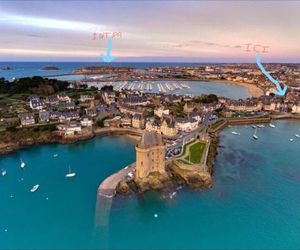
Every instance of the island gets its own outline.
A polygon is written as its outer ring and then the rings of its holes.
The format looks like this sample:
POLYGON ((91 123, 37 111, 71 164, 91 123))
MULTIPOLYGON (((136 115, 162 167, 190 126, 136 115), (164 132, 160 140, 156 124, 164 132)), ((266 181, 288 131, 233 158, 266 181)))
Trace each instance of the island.
POLYGON ((2 70, 12 70, 12 68, 8 66, 5 66, 0 69, 2 70))
POLYGON ((59 70, 59 68, 54 66, 46 66, 41 69, 47 71, 55 70, 59 70))

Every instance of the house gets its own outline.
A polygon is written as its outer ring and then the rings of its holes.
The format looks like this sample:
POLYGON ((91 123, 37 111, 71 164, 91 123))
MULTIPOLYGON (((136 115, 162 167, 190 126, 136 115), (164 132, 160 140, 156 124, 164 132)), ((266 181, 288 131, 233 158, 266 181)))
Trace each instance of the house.
POLYGON ((177 129, 183 131, 187 132, 193 130, 197 128, 199 123, 196 119, 190 117, 187 117, 183 118, 176 118, 176 125, 175 125, 177 129))
POLYGON ((170 112, 169 109, 165 109, 164 107, 160 107, 154 110, 154 115, 155 115, 161 118, 161 117, 165 115, 169 115, 170 112))
POLYGON ((74 110, 76 107, 75 103, 72 101, 68 102, 62 102, 58 104, 57 109, 62 110, 74 110))
POLYGON ((143 116, 139 114, 135 114, 134 116, 133 114, 132 121, 132 127, 135 128, 139 129, 143 129, 145 125, 145 120, 143 116))
POLYGON ((69 121, 73 119, 79 119, 80 116, 79 115, 78 111, 68 111, 70 112, 65 112, 61 113, 60 118, 59 116, 59 121, 62 122, 69 121))
POLYGON ((124 105, 120 105, 119 108, 120 112, 123 113, 128 113, 132 115, 138 114, 143 115, 145 108, 141 107, 138 106, 138 107, 131 106, 131 107, 124 105))
POLYGON ((71 98, 64 93, 60 93, 57 97, 58 97, 59 101, 66 102, 71 102, 71 98))
POLYGON ((35 124, 34 113, 24 113, 19 115, 20 121, 22 126, 26 126, 35 124))
POLYGON ((121 123, 122 127, 131 127, 132 121, 131 115, 130 114, 126 114, 122 116, 121 119, 121 123))
POLYGON ((175 126, 175 122, 173 118, 174 117, 165 117, 163 120, 153 119, 148 120, 146 123, 146 128, 144 128, 148 131, 155 131, 164 135, 168 137, 172 137, 176 135, 178 132, 177 128, 175 126))
POLYGON ((50 119, 52 120, 59 119, 59 117, 63 114, 60 112, 56 111, 52 111, 50 112, 49 113, 50 119))
POLYGON ((86 115, 90 117, 93 117, 97 116, 97 110, 94 106, 94 108, 89 108, 85 109, 86 115))
POLYGON ((300 102, 297 103, 292 106, 292 113, 296 114, 300 114, 300 102))
POLYGON ((132 96, 134 97, 125 98, 123 101, 123 103, 127 106, 145 106, 149 104, 149 102, 145 96, 139 97, 141 96, 132 96))
POLYGON ((50 112, 46 111, 40 111, 39 114, 39 121, 42 122, 49 122, 50 118, 50 112))
POLYGON ((48 96, 47 100, 48 98, 48 103, 50 103, 52 105, 58 104, 59 102, 58 96, 56 95, 50 95, 52 96, 48 96))
POLYGON ((73 135, 78 133, 82 133, 80 132, 82 131, 80 123, 76 122, 70 122, 70 123, 66 125, 65 135, 73 135))
POLYGON ((43 110, 45 107, 45 101, 40 99, 41 98, 35 97, 31 97, 29 103, 31 109, 36 110, 43 110))
POLYGON ((81 122, 80 120, 81 126, 86 127, 92 126, 93 124, 93 120, 92 120, 87 117, 82 117, 81 122))
POLYGON ((254 112, 261 111, 262 109, 262 103, 260 102, 249 100, 231 100, 226 104, 226 108, 231 111, 244 112, 254 112))
POLYGON ((80 95, 80 99, 79 100, 80 102, 84 102, 91 101, 95 99, 94 96, 88 95, 80 95))
POLYGON ((115 99, 116 97, 114 92, 110 91, 109 92, 107 91, 102 93, 102 98, 104 102, 105 103, 109 105, 113 104, 114 102, 115 104, 115 99))
POLYGON ((175 126, 175 121, 173 117, 167 117, 165 118, 164 118, 162 123, 161 126, 161 133, 166 136, 171 137, 175 136, 178 132, 177 128, 175 126))
POLYGON ((164 102, 169 103, 180 103, 182 101, 182 97, 179 95, 167 95, 166 97, 165 95, 164 102))

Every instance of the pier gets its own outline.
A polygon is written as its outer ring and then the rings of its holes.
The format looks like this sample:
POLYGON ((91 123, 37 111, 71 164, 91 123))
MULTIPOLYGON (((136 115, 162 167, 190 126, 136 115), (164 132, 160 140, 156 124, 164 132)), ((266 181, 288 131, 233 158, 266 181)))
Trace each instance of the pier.
POLYGON ((133 163, 131 164, 110 176, 103 181, 100 185, 97 192, 97 196, 103 196, 108 198, 112 198, 115 195, 116 189, 117 186, 120 181, 125 179, 125 178, 131 171, 133 174, 135 167, 135 163, 133 163))

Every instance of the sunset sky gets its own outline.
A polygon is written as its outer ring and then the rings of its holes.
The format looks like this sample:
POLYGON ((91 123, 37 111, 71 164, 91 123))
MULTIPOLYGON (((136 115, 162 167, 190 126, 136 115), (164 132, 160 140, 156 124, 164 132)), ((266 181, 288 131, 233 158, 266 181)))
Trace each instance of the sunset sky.
POLYGON ((300 62, 300 1, 183 1, 120 1, 108 2, 89 1, 2 1, 0 3, 0 61, 100 61, 100 53, 106 50, 107 40, 93 40, 93 33, 110 32, 122 32, 122 38, 113 40, 112 55, 116 56, 118 61, 207 62, 255 62, 255 51, 245 52, 247 43, 269 46, 268 53, 262 54, 264 61, 275 62, 300 62))

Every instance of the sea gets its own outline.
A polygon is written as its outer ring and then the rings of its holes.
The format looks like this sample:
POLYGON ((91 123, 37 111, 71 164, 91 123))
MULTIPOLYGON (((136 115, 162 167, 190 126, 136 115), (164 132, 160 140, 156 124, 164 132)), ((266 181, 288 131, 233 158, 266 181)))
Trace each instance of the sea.
MULTIPOLYGON (((107 64, 95 62, 0 62, 0 79, 2 77, 10 81, 16 78, 38 76, 53 78, 61 80, 72 81, 80 80, 85 77, 82 75, 73 75, 71 71, 90 66, 107 66, 107 64), (60 69, 58 70, 41 70, 47 66, 54 66, 60 69), (1 70, 4 67, 9 67, 13 70, 1 70)), ((175 90, 168 93, 198 96, 202 94, 214 94, 218 96, 234 99, 245 99, 251 97, 251 96, 247 89, 243 86, 221 82, 193 81, 171 81, 174 82, 187 84, 190 88, 175 90)), ((111 63, 110 66, 121 67, 132 67, 138 69, 144 69, 150 67, 164 67, 187 66, 203 66, 203 64, 191 63, 111 63)), ((156 84, 153 84, 153 93, 157 93, 158 89, 156 84)), ((158 81, 161 83, 166 83, 163 81, 158 81)))
POLYGON ((258 141, 252 138, 254 131, 251 126, 235 126, 221 130, 219 147, 214 167, 213 187, 200 191, 194 191, 184 188, 177 190, 175 195, 171 197, 155 192, 149 192, 143 195, 126 197, 116 197, 109 205, 99 209, 97 199, 97 187, 106 177, 135 160, 135 142, 125 137, 105 136, 68 145, 54 144, 33 146, 0 157, 0 169, 7 169, 7 176, 0 176, 0 249, 300 249, 300 163, 299 159, 300 141, 294 134, 300 134, 300 122, 288 120, 273 121, 276 127, 272 128, 268 126, 257 130, 258 141), (76 174, 75 178, 65 179, 69 166, 76 174), (36 184, 40 185, 39 189, 32 194, 29 190, 36 184), (20 159, 26 163, 26 168, 20 169, 20 159), (98 221, 101 216, 105 216, 105 220, 98 221), (235 136, 232 131, 241 133, 235 136), (59 154, 55 159, 54 154, 59 154))

